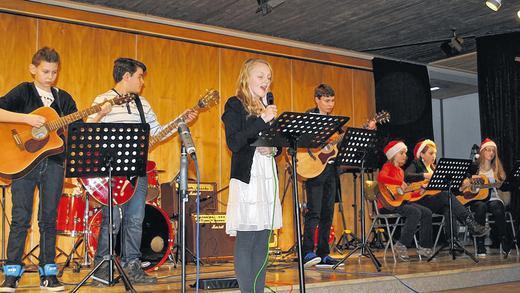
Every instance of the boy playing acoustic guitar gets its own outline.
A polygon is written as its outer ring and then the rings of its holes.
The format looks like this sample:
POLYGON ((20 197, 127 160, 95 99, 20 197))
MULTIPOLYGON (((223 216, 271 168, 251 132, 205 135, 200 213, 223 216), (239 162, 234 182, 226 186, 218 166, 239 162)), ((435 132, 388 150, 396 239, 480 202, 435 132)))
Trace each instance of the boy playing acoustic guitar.
MULTIPOLYGON (((56 237, 56 211, 62 191, 64 174, 64 154, 62 153, 43 159, 22 177, 13 180, 11 189, 12 195, 12 221, 7 248, 7 261, 3 268, 5 277, 4 281, 0 287, 0 292, 15 292, 18 283, 24 270, 22 261, 27 233, 31 223, 34 191, 37 186, 40 193, 39 202, 38 220, 40 236, 39 257, 40 288, 52 291, 63 291, 64 287, 56 277, 58 269, 55 263, 56 237)), ((29 113, 41 107, 52 107, 61 117, 77 111, 76 104, 70 94, 54 86, 58 74, 60 61, 58 53, 52 48, 45 47, 40 49, 35 53, 29 66, 29 70, 33 77, 33 82, 25 82, 18 85, 0 99, 0 122, 23 123, 35 127, 42 127, 46 121, 44 117, 29 113)))

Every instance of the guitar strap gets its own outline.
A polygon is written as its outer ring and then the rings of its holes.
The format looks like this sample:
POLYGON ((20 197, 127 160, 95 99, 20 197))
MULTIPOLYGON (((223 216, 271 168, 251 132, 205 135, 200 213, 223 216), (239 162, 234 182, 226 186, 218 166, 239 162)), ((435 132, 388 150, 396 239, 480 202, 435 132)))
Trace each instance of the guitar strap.
MULTIPOLYGON (((135 94, 137 96, 134 100, 134 102, 135 102, 139 112, 141 123, 146 123, 145 115, 144 114, 144 110, 139 95, 135 94)), ((121 96, 122 95, 118 92, 113 88, 112 87, 112 91, 113 91, 119 96, 121 96)), ((131 114, 131 113, 128 101, 127 104, 128 113, 131 114)))
POLYGON ((137 96, 134 101, 135 101, 137 107, 140 115, 141 121, 143 124, 146 123, 145 114, 144 116, 144 111, 141 100, 139 96, 137 96))

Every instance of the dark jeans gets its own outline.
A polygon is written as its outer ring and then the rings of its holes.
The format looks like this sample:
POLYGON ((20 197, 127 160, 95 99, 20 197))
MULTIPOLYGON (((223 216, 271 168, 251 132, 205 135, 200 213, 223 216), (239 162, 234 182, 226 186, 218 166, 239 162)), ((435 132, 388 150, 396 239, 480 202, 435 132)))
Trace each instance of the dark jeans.
MULTIPOLYGON (((475 219, 480 225, 485 225, 486 215, 487 212, 491 213, 494 219, 495 223, 494 227, 497 238, 501 241, 504 241, 504 238, 508 238, 508 235, 506 231, 505 208, 504 204, 498 200, 491 201, 474 201, 467 204, 475 214, 475 219)), ((477 239, 480 243, 484 243, 485 236, 483 237, 478 237, 477 239)))
POLYGON ((416 203, 406 203, 396 208, 385 208, 381 209, 381 213, 398 213, 405 217, 405 223, 401 229, 399 242, 408 247, 412 245, 414 235, 417 229, 418 225, 420 225, 419 232, 419 246, 426 248, 432 248, 433 244, 432 237, 432 213, 430 209, 416 203))
POLYGON ((27 232, 31 225, 34 191, 37 186, 39 190, 38 222, 40 235, 40 246, 39 263, 42 268, 47 264, 54 264, 56 245, 56 225, 57 207, 60 199, 63 186, 64 171, 63 166, 52 160, 44 159, 31 170, 28 174, 21 178, 13 180, 11 189, 12 195, 12 219, 7 248, 7 265, 23 265, 22 258, 26 241, 27 232))
POLYGON ((260 273, 258 273, 265 260, 270 230, 262 230, 260 231, 237 231, 234 252, 235 272, 241 293, 250 293, 254 292, 253 287, 256 275, 259 274, 258 279, 256 281, 256 292, 264 292, 267 264, 260 273))
POLYGON ((303 243, 302 251, 304 256, 308 253, 314 251, 314 235, 316 227, 319 225, 318 243, 317 247, 316 254, 321 257, 327 256, 330 252, 328 241, 333 218, 335 197, 337 190, 337 181, 336 168, 328 163, 325 169, 319 176, 306 181, 307 206, 308 210, 305 216, 303 243))
MULTIPOLYGON (((142 235, 142 224, 145 212, 145 203, 148 184, 146 176, 138 178, 138 183, 133 196, 128 202, 121 207, 122 213, 122 227, 122 243, 121 258, 123 265, 129 262, 140 258, 141 254, 140 250, 142 235)), ((95 257, 95 263, 100 262, 104 256, 109 254, 108 237, 109 210, 108 206, 104 206, 102 210, 103 216, 102 225, 100 229, 98 241, 98 246, 95 257)), ((112 245, 116 246, 116 237, 121 226, 121 216, 120 209, 115 205, 113 209, 114 241, 112 245)))
MULTIPOLYGON (((451 236, 450 233, 451 218, 449 216, 449 193, 445 192, 440 192, 442 193, 432 196, 426 196, 420 200, 415 202, 426 207, 430 209, 433 213, 440 214, 444 215, 445 219, 445 235, 447 236, 447 240, 451 236)), ((466 223, 466 219, 470 216, 469 210, 463 205, 454 197, 452 199, 452 208, 453 218, 457 220, 462 223, 466 223)), ((458 226, 456 220, 454 223, 454 234, 456 235, 458 226)))

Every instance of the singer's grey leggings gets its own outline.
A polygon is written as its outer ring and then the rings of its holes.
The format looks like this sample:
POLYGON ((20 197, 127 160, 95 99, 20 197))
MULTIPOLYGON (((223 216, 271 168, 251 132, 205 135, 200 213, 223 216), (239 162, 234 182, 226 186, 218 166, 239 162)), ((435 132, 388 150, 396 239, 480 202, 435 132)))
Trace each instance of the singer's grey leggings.
MULTIPOLYGON (((263 230, 261 231, 237 231, 234 252, 234 258, 235 272, 239 285, 240 291, 243 293, 253 293, 253 285, 255 278, 263 264, 267 251, 267 247, 270 230, 263 230)), ((265 266, 257 279, 256 286, 256 292, 260 293, 264 292, 266 272, 265 266)))

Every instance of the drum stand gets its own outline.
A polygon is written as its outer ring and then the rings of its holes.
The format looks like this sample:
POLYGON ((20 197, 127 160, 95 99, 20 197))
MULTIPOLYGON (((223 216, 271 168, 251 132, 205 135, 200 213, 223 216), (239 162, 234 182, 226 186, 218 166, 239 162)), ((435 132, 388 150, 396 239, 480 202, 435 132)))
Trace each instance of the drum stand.
POLYGON ((89 242, 89 236, 91 232, 88 225, 89 221, 89 197, 88 192, 86 192, 85 203, 85 207, 83 219, 84 223, 84 230, 79 236, 69 254, 66 254, 67 258, 64 264, 58 273, 58 277, 62 276, 65 269, 70 266, 70 262, 73 261, 75 265, 73 272, 78 273, 80 272, 82 267, 90 267, 91 261, 90 256, 88 252, 89 242), (84 241, 83 262, 81 264, 73 260, 75 254, 78 254, 78 249, 84 241))

